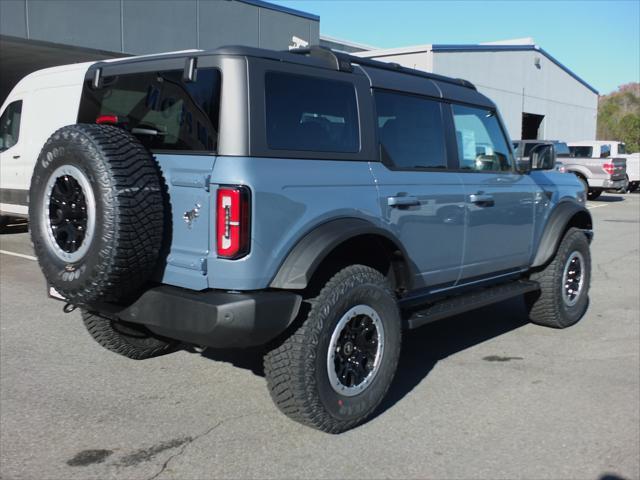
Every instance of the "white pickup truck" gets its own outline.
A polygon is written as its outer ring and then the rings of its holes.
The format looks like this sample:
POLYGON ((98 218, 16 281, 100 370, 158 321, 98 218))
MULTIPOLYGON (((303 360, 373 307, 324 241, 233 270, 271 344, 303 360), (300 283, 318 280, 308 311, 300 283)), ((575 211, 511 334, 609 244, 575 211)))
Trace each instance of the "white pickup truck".
POLYGON ((628 185, 626 190, 631 191, 639 190, 640 184, 640 153, 628 154, 625 143, 613 140, 600 140, 596 141, 590 141, 570 142, 568 144, 572 157, 609 158, 624 158, 626 161, 626 177, 628 185))

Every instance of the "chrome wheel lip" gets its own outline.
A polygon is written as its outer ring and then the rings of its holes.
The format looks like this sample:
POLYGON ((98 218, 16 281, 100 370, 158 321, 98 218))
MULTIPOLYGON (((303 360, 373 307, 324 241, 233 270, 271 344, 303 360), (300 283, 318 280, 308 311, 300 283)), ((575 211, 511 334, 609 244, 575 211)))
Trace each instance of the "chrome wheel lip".
POLYGON ((58 259, 68 263, 75 263, 82 259, 88 251, 95 233, 96 209, 96 203, 94 194, 89 180, 85 173, 77 167, 72 165, 63 165, 54 170, 49 177, 46 184, 42 207, 42 212, 40 220, 42 229, 47 234, 45 235, 51 251, 58 259), (87 219, 87 224, 83 240, 79 248, 73 252, 67 252, 61 248, 56 239, 52 226, 49 210, 52 193, 57 179, 64 176, 68 176, 74 179, 79 185, 85 198, 87 219))
POLYGON ((584 273, 585 264, 583 255, 578 251, 573 251, 569 256, 565 264, 562 277, 562 283, 561 288, 563 301, 567 307, 573 307, 579 300, 583 290, 585 277, 584 273), (575 283, 577 282, 577 288, 573 288, 575 283))
POLYGON ((343 396, 354 396, 363 392, 366 388, 370 386, 379 371, 384 353, 384 346, 385 340, 383 324, 377 312, 371 307, 367 305, 361 304, 353 307, 343 314, 335 328, 331 337, 327 353, 327 370, 330 384, 334 391, 343 396), (335 365, 335 357, 339 339, 342 332, 347 324, 355 317, 361 315, 369 317, 372 321, 377 331, 378 341, 374 362, 374 366, 367 376, 358 385, 350 386, 343 385, 338 377, 335 365))

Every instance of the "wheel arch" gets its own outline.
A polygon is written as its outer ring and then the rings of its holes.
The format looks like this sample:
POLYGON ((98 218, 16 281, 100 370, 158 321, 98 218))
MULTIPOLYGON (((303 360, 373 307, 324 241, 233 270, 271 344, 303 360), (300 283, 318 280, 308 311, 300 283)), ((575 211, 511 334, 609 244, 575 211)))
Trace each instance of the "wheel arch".
POLYGON ((533 268, 545 265, 555 254, 566 231, 570 228, 574 227, 584 230, 590 240, 592 236, 593 221, 590 213, 584 206, 573 201, 566 201, 560 203, 552 212, 546 225, 544 230, 531 266, 533 268))
POLYGON ((344 218, 327 222, 315 228, 301 239, 289 252, 270 284, 271 288, 302 290, 310 287, 314 279, 319 276, 326 276, 349 263, 353 264, 358 263, 373 267, 390 277, 395 288, 401 290, 411 290, 415 267, 410 261, 400 242, 389 232, 365 220, 353 218, 344 218))

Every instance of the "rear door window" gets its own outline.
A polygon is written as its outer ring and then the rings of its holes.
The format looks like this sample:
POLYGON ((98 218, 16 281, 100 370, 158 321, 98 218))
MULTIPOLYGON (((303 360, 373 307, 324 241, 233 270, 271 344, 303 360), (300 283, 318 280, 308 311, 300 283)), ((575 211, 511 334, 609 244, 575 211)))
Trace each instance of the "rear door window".
POLYGON ((9 104, 0 118, 0 152, 4 151, 14 146, 18 141, 20 132, 20 128, 22 108, 22 101, 20 100, 9 104))
POLYGON ((443 120, 440 102, 414 96, 381 91, 376 91, 375 98, 379 141, 383 149, 383 158, 390 166, 401 169, 446 168, 447 163, 446 159, 443 120))
POLYGON ((158 150, 216 151, 217 147, 219 124, 220 84, 220 72, 212 67, 197 70, 196 81, 187 82, 182 79, 183 70, 135 73, 109 77, 105 75, 103 88, 94 89, 89 83, 84 88, 79 117, 79 123, 116 123, 136 135, 147 148, 158 150))
POLYGON ((356 153, 360 148, 358 112, 354 85, 349 82, 302 75, 267 71, 265 78, 266 134, 268 147, 275 150, 333 152, 356 153))
MULTIPOLYGON (((458 152, 459 167, 463 170, 490 171, 507 171, 512 169, 513 159, 505 135, 494 111, 460 105, 452 105, 454 119, 458 152)), ((525 146, 524 156, 527 156, 527 151, 525 146)))

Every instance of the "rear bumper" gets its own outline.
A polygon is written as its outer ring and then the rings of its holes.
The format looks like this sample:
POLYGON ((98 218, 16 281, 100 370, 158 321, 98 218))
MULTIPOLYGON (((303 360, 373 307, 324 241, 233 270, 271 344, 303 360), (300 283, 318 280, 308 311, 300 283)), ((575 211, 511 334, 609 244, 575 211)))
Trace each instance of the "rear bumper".
POLYGON ((284 291, 265 291, 246 293, 229 293, 225 291, 213 290, 197 292, 169 286, 160 286, 148 290, 131 305, 123 309, 104 313, 126 321, 142 324, 156 334, 188 343, 217 348, 231 348, 255 346, 267 343, 285 330, 297 315, 302 299, 300 295, 284 291))
POLYGON ((603 181, 602 186, 604 189, 608 189, 617 190, 624 188, 626 189, 628 183, 626 179, 613 180, 611 179, 607 179, 603 181))

